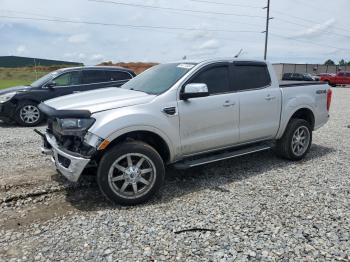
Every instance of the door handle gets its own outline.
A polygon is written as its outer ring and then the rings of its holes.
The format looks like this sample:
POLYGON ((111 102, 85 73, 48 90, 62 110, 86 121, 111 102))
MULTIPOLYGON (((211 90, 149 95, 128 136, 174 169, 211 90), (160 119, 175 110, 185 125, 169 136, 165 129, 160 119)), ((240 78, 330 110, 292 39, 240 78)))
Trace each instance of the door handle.
POLYGON ((232 102, 228 100, 224 102, 226 103, 223 104, 223 107, 228 107, 236 105, 235 104, 235 102, 232 102))
POLYGON ((265 100, 269 101, 274 99, 277 97, 275 96, 267 95, 265 98, 265 100))
POLYGON ((73 95, 75 93, 80 93, 82 91, 73 91, 73 95))

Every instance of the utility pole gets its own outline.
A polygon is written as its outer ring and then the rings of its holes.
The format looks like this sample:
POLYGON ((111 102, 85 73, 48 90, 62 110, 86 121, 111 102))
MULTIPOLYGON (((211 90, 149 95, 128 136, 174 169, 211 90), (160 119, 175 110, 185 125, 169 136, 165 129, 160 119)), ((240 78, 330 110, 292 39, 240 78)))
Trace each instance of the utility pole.
POLYGON ((268 59, 267 58, 267 51, 268 41, 269 25, 269 21, 274 18, 270 17, 270 0, 266 0, 269 2, 267 2, 267 6, 262 9, 267 9, 266 27, 266 30, 261 33, 265 33, 265 45, 264 56, 264 60, 268 59))

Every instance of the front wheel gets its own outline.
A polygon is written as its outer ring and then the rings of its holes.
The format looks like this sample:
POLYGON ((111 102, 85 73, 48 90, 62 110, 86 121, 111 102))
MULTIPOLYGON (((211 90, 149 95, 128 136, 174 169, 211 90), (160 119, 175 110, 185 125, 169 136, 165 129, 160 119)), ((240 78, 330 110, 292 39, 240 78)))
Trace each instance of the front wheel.
POLYGON ((309 123, 302 119, 291 119, 287 126, 284 134, 283 134, 282 138, 277 141, 275 150, 278 155, 284 158, 292 160, 299 160, 303 159, 310 149, 312 142, 312 129, 309 123))
POLYGON ((38 105, 34 102, 28 101, 24 101, 18 105, 15 115, 15 120, 18 124, 22 126, 31 127, 36 126, 41 123, 44 117, 40 110, 39 111, 38 105))
POLYGON ((151 198, 161 187, 164 180, 165 170, 163 161, 157 151, 149 145, 142 142, 135 141, 118 144, 113 148, 105 153, 100 162, 97 174, 97 180, 102 193, 110 200, 115 203, 123 205, 133 205, 145 202, 151 198))

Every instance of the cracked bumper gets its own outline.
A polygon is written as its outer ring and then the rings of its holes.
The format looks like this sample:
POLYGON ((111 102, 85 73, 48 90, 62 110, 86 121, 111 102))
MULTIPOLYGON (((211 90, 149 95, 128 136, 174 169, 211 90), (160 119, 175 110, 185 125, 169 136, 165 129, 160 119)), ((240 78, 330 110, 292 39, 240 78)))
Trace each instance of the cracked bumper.
POLYGON ((43 139, 44 144, 41 148, 41 153, 52 156, 52 160, 54 163, 58 171, 70 181, 77 182, 81 175, 83 171, 90 161, 91 159, 72 155, 66 152, 59 148, 59 147, 54 136, 50 134, 46 133, 43 139))

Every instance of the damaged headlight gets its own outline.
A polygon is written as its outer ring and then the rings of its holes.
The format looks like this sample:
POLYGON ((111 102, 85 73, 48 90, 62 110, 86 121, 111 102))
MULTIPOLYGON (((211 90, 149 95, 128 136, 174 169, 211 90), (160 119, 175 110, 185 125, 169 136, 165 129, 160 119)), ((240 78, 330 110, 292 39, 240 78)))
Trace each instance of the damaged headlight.
POLYGON ((74 118, 66 118, 62 119, 57 119, 57 131, 63 135, 79 135, 79 136, 83 134, 94 124, 95 120, 96 119, 90 118, 80 118, 82 119, 74 118))

